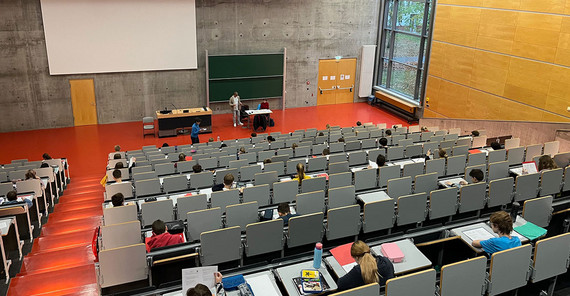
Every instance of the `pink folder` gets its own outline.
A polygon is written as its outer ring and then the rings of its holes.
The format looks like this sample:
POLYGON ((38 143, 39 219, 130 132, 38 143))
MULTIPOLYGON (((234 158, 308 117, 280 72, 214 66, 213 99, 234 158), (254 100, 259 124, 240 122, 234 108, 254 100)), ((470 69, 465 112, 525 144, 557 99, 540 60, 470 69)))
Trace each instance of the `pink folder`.
POLYGON ((403 252, 400 249, 396 243, 385 243, 381 245, 381 253, 391 261, 395 263, 401 262, 403 260, 404 256, 403 252))

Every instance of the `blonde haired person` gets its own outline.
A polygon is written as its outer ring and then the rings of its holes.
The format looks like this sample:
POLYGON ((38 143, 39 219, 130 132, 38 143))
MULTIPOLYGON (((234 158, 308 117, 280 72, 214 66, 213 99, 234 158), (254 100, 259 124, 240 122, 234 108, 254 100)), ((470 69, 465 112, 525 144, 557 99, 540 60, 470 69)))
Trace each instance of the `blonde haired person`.
POLYGON ((305 172, 305 167, 302 163, 298 163, 296 167, 297 173, 297 175, 292 179, 294 180, 298 180, 299 184, 301 184, 304 179, 310 179, 311 177, 306 175, 305 172))
POLYGON ((376 257, 371 254, 369 246, 365 243, 359 240, 354 243, 351 247, 351 255, 357 263, 347 274, 340 278, 337 283, 338 289, 337 291, 342 291, 358 287, 366 284, 377 283, 382 286, 385 285, 387 280, 394 277, 394 269, 393 265, 388 258, 382 256, 376 257))

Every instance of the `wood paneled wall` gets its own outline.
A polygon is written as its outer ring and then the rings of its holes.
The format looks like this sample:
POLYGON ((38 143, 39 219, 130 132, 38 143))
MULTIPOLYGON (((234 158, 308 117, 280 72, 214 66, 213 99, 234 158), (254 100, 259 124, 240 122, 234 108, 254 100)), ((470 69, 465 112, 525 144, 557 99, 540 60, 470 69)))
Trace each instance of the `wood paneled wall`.
POLYGON ((570 103, 570 0, 439 0, 437 3, 426 96, 425 118, 446 118, 562 122, 570 122, 570 112, 566 111, 570 103))

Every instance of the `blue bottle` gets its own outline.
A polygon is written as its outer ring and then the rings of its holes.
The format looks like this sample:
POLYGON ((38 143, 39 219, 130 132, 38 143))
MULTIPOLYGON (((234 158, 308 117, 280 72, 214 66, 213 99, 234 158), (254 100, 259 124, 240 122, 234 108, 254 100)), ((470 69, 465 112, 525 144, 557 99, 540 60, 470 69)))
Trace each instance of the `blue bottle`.
POLYGON ((318 270, 321 266, 322 258, 322 243, 316 243, 316 245, 314 251, 313 267, 318 270))

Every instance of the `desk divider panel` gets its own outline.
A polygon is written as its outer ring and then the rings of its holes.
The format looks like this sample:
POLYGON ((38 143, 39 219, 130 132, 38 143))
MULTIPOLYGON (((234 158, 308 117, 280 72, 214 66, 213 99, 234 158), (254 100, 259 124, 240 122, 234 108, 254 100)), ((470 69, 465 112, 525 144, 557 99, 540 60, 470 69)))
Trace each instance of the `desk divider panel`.
POLYGON ((523 205, 523 215, 524 219, 538 226, 543 227, 548 227, 550 221, 550 217, 552 213, 552 205, 553 197, 549 195, 550 196, 541 197, 533 199, 526 200, 523 205))
POLYGON ((340 292, 333 294, 329 295, 332 296, 379 296, 380 294, 380 287, 377 282, 376 283, 370 284, 355 288, 340 292))
POLYGON ((412 295, 417 296, 433 296, 435 292, 435 287, 436 273, 434 269, 427 270, 399 277, 388 280, 386 284, 386 296, 408 296, 412 295))
POLYGON ((99 283, 102 288, 133 282, 146 279, 148 275, 148 269, 146 259, 146 248, 144 243, 100 251, 99 253, 99 263, 100 267, 99 272, 99 283))
POLYGON ((282 250, 284 245, 283 222, 280 218, 273 220, 249 224, 246 227, 246 233, 245 254, 248 256, 253 256, 282 250))
POLYGON ((139 220, 105 226, 101 226, 101 250, 109 249, 141 243, 141 232, 140 234, 141 226, 139 220))
POLYGON ((533 265, 532 282, 536 283, 545 279, 553 277, 567 272, 570 259, 570 233, 566 233, 560 235, 538 241, 536 244, 533 265))
POLYGON ((398 206, 397 225, 405 225, 415 223, 423 222, 425 219, 427 199, 427 193, 421 193, 413 194, 399 197, 397 202, 398 206))

